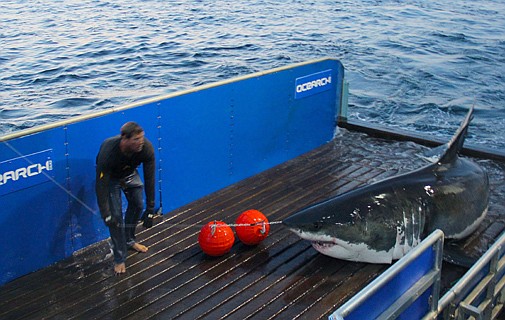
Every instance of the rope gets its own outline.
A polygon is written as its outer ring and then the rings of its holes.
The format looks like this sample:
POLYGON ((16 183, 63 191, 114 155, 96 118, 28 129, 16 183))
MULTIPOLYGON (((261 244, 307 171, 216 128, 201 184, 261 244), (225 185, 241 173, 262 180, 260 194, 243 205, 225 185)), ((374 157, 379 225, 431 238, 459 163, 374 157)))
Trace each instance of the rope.
MULTIPOLYGON (((248 224, 233 224, 219 225, 215 224, 216 227, 227 227, 225 226, 234 227, 251 227, 253 226, 266 224, 271 225, 281 224, 283 222, 281 221, 273 221, 271 222, 260 222, 248 224)), ((186 227, 198 227, 200 228, 205 226, 209 223, 205 224, 195 224, 173 223, 168 223, 169 227, 171 225, 175 226, 186 227)), ((122 224, 122 226, 137 226, 143 222, 140 222, 136 224, 122 224)), ((157 224, 158 225, 164 224, 166 220, 157 224)))
POLYGON ((271 225, 280 224, 283 222, 281 221, 273 221, 271 222, 260 222, 248 224, 228 224, 228 226, 233 227, 242 227, 253 226, 267 224, 271 225))
MULTIPOLYGON (((45 175, 48 180, 49 180, 57 186, 86 209, 94 215, 100 216, 98 211, 94 210, 76 196, 47 173, 43 171, 41 174, 45 175)), ((245 227, 261 225, 267 224, 271 225, 280 224, 283 222, 279 221, 266 222, 260 221, 260 222, 249 224, 227 224, 226 226, 233 227, 245 227)), ((24 159, 28 163, 31 165, 33 162, 29 160, 26 156, 9 143, 7 141, 3 141, 4 144, 20 157, 24 159)), ((175 226, 190 227, 202 227, 206 225, 198 224, 184 224, 171 224, 175 226)), ((135 228, 138 224, 123 224, 120 226, 126 227, 135 226, 135 228)), ((167 223, 170 220, 165 220, 162 222, 158 224, 167 223)), ((213 226, 218 227, 224 226, 226 225, 215 225, 213 226)))

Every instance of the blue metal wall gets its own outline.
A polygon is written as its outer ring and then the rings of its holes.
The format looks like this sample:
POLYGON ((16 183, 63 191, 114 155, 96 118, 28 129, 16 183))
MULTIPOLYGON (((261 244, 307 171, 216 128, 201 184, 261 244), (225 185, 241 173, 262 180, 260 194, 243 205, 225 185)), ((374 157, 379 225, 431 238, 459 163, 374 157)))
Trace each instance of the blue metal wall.
POLYGON ((417 246, 370 283, 327 318, 331 320, 378 319, 421 319, 430 312, 436 312, 439 299, 440 281, 444 235, 441 230, 435 230, 417 246))
POLYGON ((136 121, 145 129, 146 135, 157 149, 157 203, 162 193, 164 213, 306 152, 332 139, 341 98, 343 68, 340 62, 329 58, 277 69, 221 83, 210 85, 152 100, 140 104, 64 122, 39 131, 35 130, 18 136, 0 138, 0 207, 0 284, 68 257, 75 251, 108 237, 108 232, 98 213, 94 189, 95 177, 95 157, 101 142, 107 137, 118 134, 120 126, 127 121, 136 121))

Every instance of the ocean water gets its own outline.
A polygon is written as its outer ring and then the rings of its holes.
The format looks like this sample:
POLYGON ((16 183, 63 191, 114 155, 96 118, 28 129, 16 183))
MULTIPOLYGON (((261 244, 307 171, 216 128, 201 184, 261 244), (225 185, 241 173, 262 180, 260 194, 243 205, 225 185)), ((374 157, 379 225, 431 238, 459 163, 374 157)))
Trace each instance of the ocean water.
POLYGON ((263 70, 327 56, 340 59, 346 68, 346 77, 350 85, 350 117, 447 138, 457 127, 470 106, 474 105, 476 110, 468 138, 472 143, 503 150, 505 133, 505 0, 380 1, 362 0, 350 1, 308 0, 264 1, 242 0, 229 1, 215 0, 188 1, 152 0, 2 0, 0 4, 0 135, 117 106, 183 89, 263 70))

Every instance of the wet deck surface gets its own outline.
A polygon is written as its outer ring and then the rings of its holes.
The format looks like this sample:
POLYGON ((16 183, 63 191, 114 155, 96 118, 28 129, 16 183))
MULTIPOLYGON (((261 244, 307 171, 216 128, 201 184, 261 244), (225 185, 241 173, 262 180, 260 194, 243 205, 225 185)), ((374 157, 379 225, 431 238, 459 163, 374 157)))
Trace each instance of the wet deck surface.
MULTIPOLYGON (((280 221, 303 207, 331 196, 353 189, 360 185, 421 166, 422 162, 415 155, 423 149, 411 143, 391 142, 368 137, 357 133, 346 132, 341 137, 311 152, 182 207, 159 218, 155 227, 147 230, 139 229, 138 240, 149 247, 148 253, 141 254, 132 252, 127 261, 127 274, 114 277, 107 243, 101 243, 78 254, 68 260, 13 281, 0 288, 0 319, 44 318, 79 319, 105 318, 210 319, 228 318, 237 319, 265 319, 277 317, 281 319, 324 319, 368 283, 389 266, 340 261, 317 253, 308 242, 301 240, 280 224, 271 225, 269 236, 258 246, 245 246, 237 240, 230 253, 218 258, 208 257, 200 250, 197 239, 201 227, 209 221, 220 220, 231 224, 245 210, 254 208, 263 212, 271 222, 280 221)), ((502 162, 478 161, 490 171, 492 191, 489 215, 477 232, 461 244, 470 255, 480 255, 504 229, 505 210, 500 201, 505 196, 504 178, 505 166, 502 162)), ((447 286, 466 270, 443 264, 443 282, 447 286)))

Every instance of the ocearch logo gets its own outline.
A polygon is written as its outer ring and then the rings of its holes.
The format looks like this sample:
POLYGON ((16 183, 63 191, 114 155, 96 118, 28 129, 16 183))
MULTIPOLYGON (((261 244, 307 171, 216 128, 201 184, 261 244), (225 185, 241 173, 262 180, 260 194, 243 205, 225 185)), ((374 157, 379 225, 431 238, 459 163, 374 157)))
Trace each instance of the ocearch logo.
POLYGON ((329 77, 323 77, 319 79, 307 82, 296 86, 296 90, 298 94, 299 93, 307 91, 318 87, 325 86, 329 84, 331 84, 331 76, 327 76, 329 77))
POLYGON ((52 148, 34 153, 10 159, 4 161, 0 161, 0 195, 6 194, 39 184, 48 181, 52 178, 53 165, 52 154, 52 148))
POLYGON ((297 78, 295 82, 295 98, 298 99, 306 97, 315 94, 328 90, 332 87, 332 70, 331 69, 297 78))
POLYGON ((24 179, 35 176, 41 174, 44 170, 48 171, 52 171, 52 160, 48 160, 43 164, 39 163, 33 164, 23 167, 18 168, 14 170, 7 171, 0 174, 0 186, 9 183, 9 181, 16 181, 20 179, 24 179))

